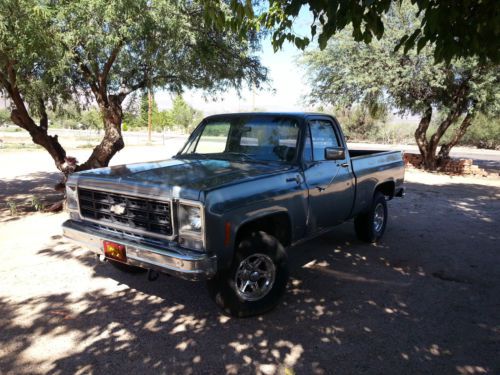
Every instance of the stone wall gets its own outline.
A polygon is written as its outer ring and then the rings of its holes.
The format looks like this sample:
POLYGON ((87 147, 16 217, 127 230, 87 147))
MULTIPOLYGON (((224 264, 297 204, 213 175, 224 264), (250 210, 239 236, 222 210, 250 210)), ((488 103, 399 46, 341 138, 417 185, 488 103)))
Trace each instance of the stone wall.
MULTIPOLYGON (((450 174, 463 175, 488 176, 488 172, 476 165, 474 165, 472 159, 454 159, 452 158, 441 164, 438 170, 442 172, 450 174)), ((412 153, 404 153, 404 159, 405 167, 411 166, 417 168, 422 168, 422 158, 420 154, 412 153)))

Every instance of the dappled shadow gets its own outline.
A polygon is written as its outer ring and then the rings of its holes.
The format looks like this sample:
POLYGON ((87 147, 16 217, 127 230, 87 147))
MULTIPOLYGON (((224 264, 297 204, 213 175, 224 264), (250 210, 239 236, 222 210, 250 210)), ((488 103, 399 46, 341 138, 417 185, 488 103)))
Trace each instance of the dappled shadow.
POLYGON ((58 373, 135 373, 149 371, 166 373, 275 373, 290 368, 298 374, 321 373, 462 373, 500 372, 497 357, 500 331, 497 314, 500 303, 500 276, 498 272, 498 226, 500 215, 499 188, 469 184, 434 186, 409 182, 407 198, 390 202, 390 221, 384 240, 376 245, 367 245, 355 239, 351 222, 345 223, 326 235, 290 250, 291 279, 284 300, 273 312, 260 317, 239 320, 223 316, 209 298, 202 283, 193 283, 165 276, 152 283, 143 275, 126 275, 104 263, 96 263, 94 256, 71 245, 57 235, 36 250, 34 256, 51 261, 54 267, 63 268, 74 261, 88 273, 89 291, 72 293, 74 283, 84 282, 85 275, 70 274, 65 280, 70 289, 53 292, 48 285, 46 292, 30 298, 17 298, 0 289, 0 369, 7 373, 35 372, 58 373), (114 290, 102 285, 116 280, 114 290))
POLYGON ((496 174, 497 178, 500 173, 500 160, 496 159, 491 160, 486 158, 483 159, 479 159, 475 158, 474 160, 474 164, 485 170, 489 173, 492 174, 496 174))
POLYGON ((16 216, 11 215, 8 203, 8 201, 13 201, 19 214, 36 210, 31 205, 31 200, 35 197, 46 206, 62 199, 63 195, 61 192, 57 192, 54 187, 61 179, 61 173, 57 172, 37 172, 9 179, 4 177, 0 181, 0 222, 13 220, 16 216))

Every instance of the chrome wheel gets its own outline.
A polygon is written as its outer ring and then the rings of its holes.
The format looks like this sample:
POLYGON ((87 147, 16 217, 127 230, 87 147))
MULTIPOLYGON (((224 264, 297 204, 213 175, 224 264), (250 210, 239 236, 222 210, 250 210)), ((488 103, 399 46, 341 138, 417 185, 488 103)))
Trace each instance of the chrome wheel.
POLYGON ((374 211, 373 224, 373 228, 376 233, 379 233, 382 229, 384 224, 385 216, 384 208, 382 204, 378 203, 375 208, 374 211))
POLYGON ((257 253, 249 256, 240 262, 235 275, 235 281, 236 291, 241 298, 246 301, 255 301, 260 299, 267 295, 272 288, 275 280, 276 269, 274 264, 270 257, 264 254, 257 253))

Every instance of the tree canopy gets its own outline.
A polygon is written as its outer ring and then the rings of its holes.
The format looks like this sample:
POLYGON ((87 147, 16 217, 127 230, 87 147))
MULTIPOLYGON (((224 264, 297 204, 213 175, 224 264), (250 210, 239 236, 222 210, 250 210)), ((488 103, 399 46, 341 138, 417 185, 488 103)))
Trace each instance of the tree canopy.
MULTIPOLYGON (((233 28, 257 27, 262 26, 272 31, 272 42, 276 50, 287 40, 303 50, 316 35, 321 49, 325 48, 329 39, 349 26, 354 40, 369 43, 375 38, 380 39, 384 34, 386 27, 384 17, 389 11, 392 5, 401 5, 405 0, 350 1, 340 0, 263 0, 258 1, 236 0, 230 2, 234 13, 228 19, 214 6, 206 15, 220 25, 230 24, 233 28), (296 20, 302 8, 307 8, 314 18, 310 26, 310 35, 304 36, 296 32, 296 20)), ((487 59, 497 63, 499 59, 500 19, 500 3, 496 0, 410 0, 415 6, 412 16, 419 16, 418 21, 411 33, 406 33, 398 39, 397 47, 403 46, 405 51, 415 48, 419 51, 426 45, 435 45, 433 54, 437 62, 463 57, 477 57, 483 61, 487 59)), ((208 3, 215 4, 220 3, 209 0, 204 0, 208 3)))
POLYGON ((315 102, 327 103, 336 106, 347 106, 362 102, 372 105, 383 103, 404 113, 416 114, 421 116, 420 124, 415 134, 416 140, 424 159, 425 166, 431 169, 435 168, 440 160, 448 157, 450 149, 460 141, 477 113, 500 113, 499 66, 482 62, 476 58, 467 58, 454 60, 450 63, 435 63, 431 46, 424 46, 420 52, 410 51, 406 54, 401 51, 394 51, 394 47, 405 34, 410 33, 419 20, 414 17, 414 9, 411 5, 392 8, 384 19, 385 29, 384 39, 367 44, 354 42, 347 31, 343 32, 334 40, 330 41, 324 50, 315 50, 307 53, 302 61, 306 66, 311 85, 310 99, 315 102), (456 121, 460 121, 460 125, 447 143, 442 145, 438 156, 436 152, 443 135, 456 121), (443 114, 443 118, 434 134, 427 134, 433 113, 438 111, 443 114))
MULTIPOLYGON (((239 89, 244 82, 258 86, 267 79, 267 72, 253 52, 258 47, 259 34, 254 31, 236 33, 230 29, 216 28, 205 19, 205 4, 201 1, 149 0, 87 0, 75 1, 57 0, 48 2, 44 0, 3 0, 0 13, 0 86, 13 101, 12 120, 31 134, 33 141, 49 151, 59 169, 67 174, 66 153, 55 137, 48 136, 46 108, 67 100, 82 103, 84 99, 96 103, 102 115, 105 134, 87 161, 75 168, 82 169, 106 166, 115 153, 124 146, 121 130, 123 100, 132 92, 149 87, 161 87, 178 93, 184 88, 198 88, 210 93, 232 87, 239 89)), ((223 4, 219 4, 219 10, 224 13, 230 10, 223 4)))

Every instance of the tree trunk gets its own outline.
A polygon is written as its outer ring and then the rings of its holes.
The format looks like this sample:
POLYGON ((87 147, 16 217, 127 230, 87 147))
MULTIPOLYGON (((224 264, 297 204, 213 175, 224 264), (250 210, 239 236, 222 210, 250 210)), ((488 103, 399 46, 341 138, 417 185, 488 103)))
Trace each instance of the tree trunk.
POLYGON ((432 146, 429 142, 427 138, 427 131, 429 127, 432 117, 432 107, 429 105, 425 111, 423 117, 422 117, 416 130, 415 131, 415 136, 416 142, 422 157, 422 161, 424 169, 435 169, 435 151, 436 150, 432 151, 432 146))
POLYGON ((462 122, 460 126, 455 132, 452 138, 449 142, 442 145, 438 155, 439 162, 449 159, 449 154, 452 148, 458 144, 465 134, 468 128, 471 126, 474 116, 472 112, 468 112, 462 122))
POLYGON ((125 146, 122 135, 121 126, 123 115, 121 106, 121 102, 115 99, 111 96, 106 104, 101 104, 100 108, 103 118, 104 128, 105 134, 99 145, 96 146, 87 161, 76 167, 76 171, 79 171, 96 168, 107 167, 113 156, 125 146))

